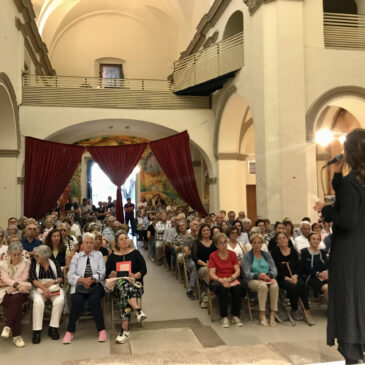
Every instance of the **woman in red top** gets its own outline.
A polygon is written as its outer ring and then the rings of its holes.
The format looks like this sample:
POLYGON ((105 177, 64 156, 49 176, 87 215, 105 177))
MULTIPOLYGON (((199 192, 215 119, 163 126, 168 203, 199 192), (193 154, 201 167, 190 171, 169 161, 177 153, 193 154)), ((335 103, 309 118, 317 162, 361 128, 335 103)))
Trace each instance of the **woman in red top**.
POLYGON ((222 318, 222 326, 228 328, 230 323, 227 316, 229 303, 228 301, 230 292, 231 296, 232 304, 231 306, 232 322, 237 326, 242 326, 242 322, 240 320, 240 314, 241 300, 244 295, 245 290, 242 284, 242 280, 240 276, 240 266, 235 252, 227 250, 227 244, 228 240, 225 234, 221 233, 214 237, 214 243, 218 250, 210 254, 208 263, 209 273, 209 288, 217 295, 219 303, 220 314, 222 318))

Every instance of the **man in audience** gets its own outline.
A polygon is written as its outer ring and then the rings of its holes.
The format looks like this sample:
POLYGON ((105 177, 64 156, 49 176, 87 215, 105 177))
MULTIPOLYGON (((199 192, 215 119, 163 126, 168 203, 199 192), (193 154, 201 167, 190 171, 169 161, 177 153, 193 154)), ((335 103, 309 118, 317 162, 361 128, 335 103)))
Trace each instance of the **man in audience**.
POLYGON ((135 236, 135 232, 134 215, 134 210, 135 206, 134 205, 131 201, 131 198, 127 198, 127 202, 124 206, 125 216, 125 222, 128 226, 130 221, 131 231, 132 229, 132 235, 135 236))
POLYGON ((188 233, 194 241, 195 240, 198 238, 198 234, 200 225, 198 221, 197 220, 193 220, 190 224, 190 230, 189 228, 188 233))
POLYGON ((311 245, 309 245, 308 237, 311 232, 311 224, 307 221, 302 221, 300 225, 300 229, 301 235, 296 237, 294 240, 294 246, 297 252, 300 253, 300 252, 303 248, 307 248, 311 245))
POLYGON ((173 249, 173 245, 172 245, 177 232, 176 231, 176 217, 171 217, 170 222, 170 227, 165 230, 163 237, 164 244, 165 250, 165 255, 168 266, 171 268, 171 250, 173 249))
POLYGON ((171 226, 170 222, 167 221, 167 215, 165 211, 163 211, 160 216, 160 220, 156 225, 156 229, 155 227, 156 232, 156 236, 155 257, 156 261, 159 266, 162 262, 163 254, 163 246, 164 242, 163 240, 164 234, 166 229, 170 228, 171 226))
POLYGON ((97 215, 99 220, 103 222, 105 218, 106 209, 103 205, 103 203, 104 202, 100 201, 98 203, 98 208, 96 209, 97 215))
POLYGON ((234 225, 235 217, 235 212, 233 211, 229 211, 228 214, 228 218, 227 223, 229 227, 233 226, 234 225))
POLYGON ((224 218, 222 213, 218 213, 216 216, 215 221, 215 225, 217 226, 221 226, 222 222, 223 222, 224 218))
POLYGON ((33 252, 34 248, 38 247, 38 246, 42 245, 42 241, 35 238, 37 233, 37 227, 35 224, 31 223, 29 224, 28 224, 24 230, 25 234, 25 236, 21 241, 24 250, 28 251, 31 255, 33 252))
POLYGON ((245 220, 246 216, 246 215, 244 211, 240 211, 238 214, 238 217, 236 219, 240 220, 242 222, 244 218, 245 220))
POLYGON ((114 241, 114 234, 113 225, 116 220, 117 219, 113 216, 109 216, 106 220, 106 225, 103 231, 102 232, 102 236, 106 238, 107 239, 109 248, 111 243, 114 241))
MULTIPOLYGON (((22 231, 18 229, 17 224, 18 226, 18 220, 14 217, 10 217, 8 220, 8 229, 4 231, 4 236, 5 238, 8 237, 9 234, 8 233, 9 226, 15 226, 16 228, 16 233, 20 238, 22 231)), ((13 232, 12 234, 14 234, 13 232)))

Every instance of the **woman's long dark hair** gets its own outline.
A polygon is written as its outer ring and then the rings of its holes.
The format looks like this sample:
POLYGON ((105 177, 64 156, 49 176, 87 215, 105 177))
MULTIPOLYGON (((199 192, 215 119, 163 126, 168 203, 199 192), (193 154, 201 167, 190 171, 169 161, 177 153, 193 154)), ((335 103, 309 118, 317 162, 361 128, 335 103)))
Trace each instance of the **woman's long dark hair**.
POLYGON ((61 252, 66 249, 66 246, 61 233, 58 229, 52 229, 48 234, 45 240, 45 244, 51 249, 52 253, 53 251, 52 236, 53 234, 58 232, 60 234, 60 238, 59 247, 58 245, 59 252, 61 252))
POLYGON ((358 128, 352 131, 347 135, 346 140, 344 144, 345 154, 345 158, 347 163, 350 167, 352 171, 356 176, 359 182, 363 185, 365 185, 365 129, 358 128))

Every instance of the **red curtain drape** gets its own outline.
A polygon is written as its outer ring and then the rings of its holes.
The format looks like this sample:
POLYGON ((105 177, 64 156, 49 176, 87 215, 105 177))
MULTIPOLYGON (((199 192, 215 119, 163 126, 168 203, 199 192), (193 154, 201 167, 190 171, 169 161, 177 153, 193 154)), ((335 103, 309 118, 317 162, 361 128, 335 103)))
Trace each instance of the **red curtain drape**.
POLYGON ((123 223, 124 221, 121 187, 139 161, 147 146, 146 142, 140 144, 136 144, 117 146, 108 146, 104 147, 100 146, 94 147, 87 147, 87 149, 90 153, 92 157, 104 172, 117 187, 116 214, 117 219, 123 223))
POLYGON ((24 214, 28 217, 39 219, 48 211, 55 207, 58 199, 71 179, 81 159, 84 148, 79 146, 68 145, 26 137, 25 140, 25 171, 24 194, 24 214))
POLYGON ((151 149, 166 175, 178 193, 193 209, 200 213, 203 217, 207 216, 207 213, 203 206, 199 196, 193 169, 189 144, 189 136, 187 131, 162 139, 148 143, 151 149))

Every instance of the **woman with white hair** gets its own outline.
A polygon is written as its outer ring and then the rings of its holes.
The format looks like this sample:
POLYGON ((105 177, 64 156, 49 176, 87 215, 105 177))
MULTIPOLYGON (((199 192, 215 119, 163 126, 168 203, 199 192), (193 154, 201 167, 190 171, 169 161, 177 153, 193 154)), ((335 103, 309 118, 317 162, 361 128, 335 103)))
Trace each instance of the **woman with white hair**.
POLYGON ((9 245, 7 258, 6 258, 0 262, 1 281, 4 286, 0 287, 0 302, 6 310, 5 325, 1 334, 1 337, 8 339, 12 334, 13 338, 13 342, 16 347, 24 347, 25 344, 21 335, 22 304, 27 300, 29 291, 31 289, 31 285, 28 281, 30 262, 23 255, 23 248, 21 242, 14 242, 9 245))
POLYGON ((82 250, 74 255, 71 262, 68 274, 68 279, 71 286, 70 292, 72 299, 71 310, 69 316, 69 321, 67 327, 67 331, 63 339, 63 344, 70 344, 76 329, 76 323, 82 310, 85 301, 88 300, 88 304, 96 325, 99 336, 98 337, 99 342, 103 342, 107 341, 107 336, 101 304, 101 299, 105 293, 102 283, 105 277, 105 264, 102 253, 94 250, 95 246, 95 235, 92 233, 86 233, 83 235, 82 250))
POLYGON ((34 287, 31 293, 31 297, 33 301, 33 332, 32 343, 36 344, 40 343, 43 324, 43 318, 45 306, 45 302, 49 299, 52 304, 52 313, 48 331, 48 335, 54 340, 58 340, 60 338, 58 330, 61 316, 64 304, 64 291, 60 286, 63 282, 63 275, 59 265, 51 259, 52 251, 47 245, 42 245, 34 248, 34 258, 31 263, 30 268, 30 279, 34 287))

